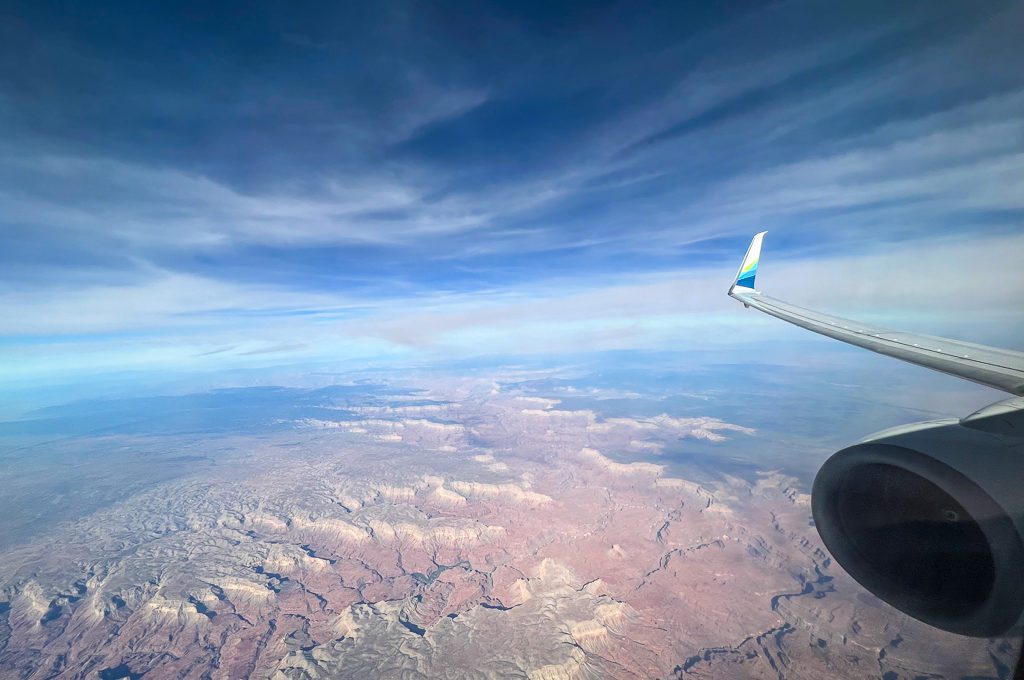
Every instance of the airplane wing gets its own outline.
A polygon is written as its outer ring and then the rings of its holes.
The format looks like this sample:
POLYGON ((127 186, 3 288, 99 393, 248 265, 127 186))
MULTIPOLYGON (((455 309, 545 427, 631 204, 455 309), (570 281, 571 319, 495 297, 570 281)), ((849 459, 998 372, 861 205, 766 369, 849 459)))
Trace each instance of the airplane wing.
POLYGON ((959 377, 1016 395, 1024 395, 1024 353, 936 337, 874 327, 862 323, 809 310, 765 295, 755 288, 755 280, 763 238, 766 232, 754 235, 734 282, 728 294, 745 305, 814 332, 885 355, 959 377))

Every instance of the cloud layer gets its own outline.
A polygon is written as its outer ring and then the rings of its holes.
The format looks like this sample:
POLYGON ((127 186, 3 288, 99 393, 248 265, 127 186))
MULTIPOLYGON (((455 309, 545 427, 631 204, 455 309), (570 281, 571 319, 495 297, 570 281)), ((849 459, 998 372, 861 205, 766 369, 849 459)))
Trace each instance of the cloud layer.
POLYGON ((366 8, 309 7, 285 13, 271 5, 148 8, 98 3, 71 9, 30 2, 14 8, 0 35, 0 362, 8 375, 147 365, 184 366, 343 354, 360 357, 488 351, 676 347, 682 343, 736 342, 734 311, 720 295, 751 232, 768 227, 773 293, 898 321, 913 308, 940 327, 964 331, 962 309, 982 336, 1022 342, 1013 294, 1024 282, 1011 254, 1024 252, 1024 79, 1018 35, 1024 12, 1019 4, 860 3, 824 14, 793 2, 729 10, 668 4, 640 11, 626 4, 516 6, 398 3, 366 8))

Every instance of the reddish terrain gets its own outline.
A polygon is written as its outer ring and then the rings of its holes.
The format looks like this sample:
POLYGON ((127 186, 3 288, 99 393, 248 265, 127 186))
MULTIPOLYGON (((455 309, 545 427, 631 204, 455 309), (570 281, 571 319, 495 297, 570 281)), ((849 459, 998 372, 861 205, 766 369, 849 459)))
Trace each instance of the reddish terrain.
MULTIPOLYGON (((0 675, 21 678, 370 678, 728 678, 1001 677, 1016 652, 1008 643, 948 636, 901 615, 866 593, 830 560, 810 523, 808 498, 795 480, 769 470, 749 481, 723 475, 702 485, 670 475, 651 459, 666 442, 752 436, 751 430, 709 418, 600 419, 589 411, 561 411, 558 402, 476 390, 457 384, 429 395, 441 404, 365 408, 354 418, 304 420, 284 434, 210 439, 205 445, 226 464, 166 483, 0 555, 0 675)), ((107 446, 132 446, 129 438, 108 437, 107 446)))

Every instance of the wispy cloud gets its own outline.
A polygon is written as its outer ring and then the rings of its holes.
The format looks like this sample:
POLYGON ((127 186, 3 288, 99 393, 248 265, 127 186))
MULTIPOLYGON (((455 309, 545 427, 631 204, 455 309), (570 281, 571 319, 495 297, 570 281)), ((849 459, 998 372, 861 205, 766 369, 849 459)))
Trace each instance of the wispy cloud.
POLYGON ((242 285, 199 276, 156 270, 139 280, 113 285, 96 285, 0 293, 0 334, 9 336, 28 335, 103 333, 144 330, 159 331, 185 326, 206 325, 218 319, 230 319, 257 314, 268 316, 293 315, 309 309, 335 313, 357 304, 341 295, 326 295, 258 285, 242 285))
POLYGON ((517 8, 480 6, 471 18, 404 3, 351 18, 340 9, 212 19, 200 27, 181 17, 125 10, 113 22, 103 7, 53 15, 27 7, 0 34, 11 54, 34 55, 0 71, 0 331, 5 361, 20 373, 49 365, 253 361, 341 354, 462 353, 475 350, 660 347, 732 338, 736 313, 720 293, 750 232, 771 229, 772 282, 793 298, 832 304, 822 292, 844 287, 843 305, 881 315, 909 309, 972 311, 1012 335, 1009 292, 1020 289, 1022 273, 1007 258, 1024 247, 1024 71, 1018 68, 1020 4, 838 8, 829 17, 789 2, 740 13, 669 4, 642 12, 610 5, 578 13, 533 14, 517 8), (127 50, 121 31, 151 36, 127 50), (163 48, 188 34, 191 53, 163 48), (942 281, 921 274, 942 270, 942 281))
MULTIPOLYGON (((695 267, 655 274, 603 275, 498 290, 424 295, 414 301, 400 297, 362 300, 257 286, 228 286, 204 280, 163 278, 119 289, 95 288, 59 296, 0 302, 0 316, 10 319, 0 357, 8 378, 53 369, 53 358, 59 355, 58 370, 92 370, 105 366, 133 366, 156 370, 197 370, 211 366, 247 366, 254 362, 384 360, 500 354, 542 354, 619 349, 729 349, 740 351, 794 335, 791 328, 745 311, 724 295, 741 252, 738 248, 729 264, 695 267)), ((984 238, 968 243, 942 236, 924 243, 909 242, 883 253, 835 253, 826 257, 789 257, 767 244, 761 280, 767 290, 788 300, 882 325, 1000 344, 1012 344, 1024 322, 1016 297, 1024 280, 1016 259, 1024 247, 1024 235, 984 238)))

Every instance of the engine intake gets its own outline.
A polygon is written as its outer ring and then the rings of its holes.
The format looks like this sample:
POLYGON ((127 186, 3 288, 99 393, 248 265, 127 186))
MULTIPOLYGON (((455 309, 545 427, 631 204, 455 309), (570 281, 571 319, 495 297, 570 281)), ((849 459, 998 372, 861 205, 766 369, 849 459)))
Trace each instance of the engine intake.
POLYGON ((951 632, 982 637, 1020 633, 1024 608, 1024 442, 1020 438, 976 430, 955 421, 916 424, 883 432, 834 454, 818 472, 812 488, 812 511, 819 534, 834 558, 853 578, 878 597, 918 620, 951 632))

